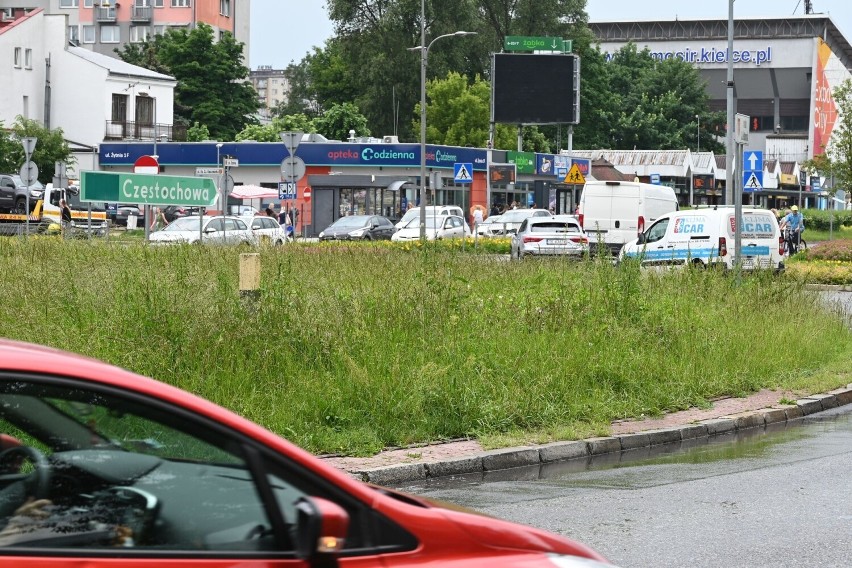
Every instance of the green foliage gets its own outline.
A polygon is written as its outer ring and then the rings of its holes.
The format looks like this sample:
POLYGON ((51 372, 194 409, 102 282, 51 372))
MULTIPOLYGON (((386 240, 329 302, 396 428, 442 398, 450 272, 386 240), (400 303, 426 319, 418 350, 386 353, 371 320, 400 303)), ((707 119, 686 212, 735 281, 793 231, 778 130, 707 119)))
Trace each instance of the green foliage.
POLYGON ((210 140, 210 135, 209 130, 206 125, 198 124, 200 123, 196 122, 192 126, 187 129, 187 141, 192 142, 198 142, 208 140, 210 140))
POLYGON ((287 131, 294 131, 306 133, 316 132, 316 127, 313 121, 303 114, 297 114, 274 119, 270 124, 264 125, 250 125, 236 135, 236 141, 251 140, 263 142, 281 142, 280 133, 287 131))
POLYGON ((48 130, 37 121, 23 118, 20 114, 13 124, 10 131, 5 130, 0 122, 0 171, 9 172, 17 172, 26 159, 21 140, 27 137, 37 137, 36 147, 31 159, 39 167, 39 181, 46 183, 52 180, 55 162, 63 160, 67 164, 73 164, 75 159, 67 142, 64 138, 62 128, 48 130))
POLYGON ((130 44, 118 53, 123 60, 175 76, 178 82, 175 92, 175 118, 190 124, 200 123, 206 125, 212 138, 219 140, 233 140, 236 134, 247 125, 255 122, 254 115, 259 107, 255 90, 250 83, 245 81, 250 71, 243 63, 243 44, 236 41, 231 34, 224 34, 215 42, 213 30, 208 24, 201 23, 192 29, 171 29, 165 34, 137 46, 130 44))
POLYGON ((319 133, 331 140, 347 140, 349 136, 349 130, 355 130, 355 136, 370 136, 370 131, 367 127, 367 119, 362 115, 354 104, 350 103, 339 104, 335 103, 322 114, 313 121, 313 125, 319 133))
POLYGON ((852 240, 846 239, 839 239, 830 241, 822 242, 818 246, 810 248, 806 253, 806 260, 812 260, 841 261, 852 263, 852 240))
POLYGON ((806 230, 829 231, 831 223, 835 230, 842 226, 852 226, 852 211, 846 210, 836 210, 832 211, 813 209, 803 209, 802 212, 806 230))
MULTIPOLYGON (((52 345, 102 359, 188 390, 234 410, 314 452, 371 453, 383 447, 469 436, 492 438, 511 432, 588 431, 591 424, 606 429, 612 420, 704 405, 715 397, 777 387, 812 388, 821 369, 850 363, 852 334, 839 316, 825 309, 793 279, 758 274, 740 282, 726 274, 691 270, 659 274, 640 272, 635 263, 616 267, 606 262, 507 262, 498 258, 430 246, 406 251, 388 246, 322 247, 310 244, 258 249, 262 266, 260 298, 249 310, 239 297, 239 248, 186 246, 154 247, 131 243, 116 247, 103 242, 64 242, 56 238, 0 239, 0 295, 17 309, 0 311, 0 325, 7 337, 52 345), (778 349, 778 322, 797 312, 797 349, 778 349), (45 307, 43 290, 50 290, 50 310, 45 307)), ((849 381, 835 376, 827 391, 849 381)))

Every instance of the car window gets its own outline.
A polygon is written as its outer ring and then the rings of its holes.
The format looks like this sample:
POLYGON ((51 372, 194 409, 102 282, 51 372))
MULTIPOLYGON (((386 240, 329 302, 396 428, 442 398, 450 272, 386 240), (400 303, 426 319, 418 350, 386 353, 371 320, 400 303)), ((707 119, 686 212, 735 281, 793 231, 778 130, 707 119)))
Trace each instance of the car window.
POLYGON ((211 220, 206 226, 205 230, 209 230, 211 229, 217 231, 223 231, 223 218, 217 218, 211 220))
POLYGON ((661 240, 665 236, 669 222, 668 218, 661 220, 657 222, 648 229, 647 233, 646 242, 648 243, 655 242, 661 240))
POLYGON ((263 218, 257 217, 252 220, 251 226, 253 229, 257 229, 264 228, 263 218))
POLYGON ((521 224, 518 232, 523 232, 527 231, 528 227, 528 220, 524 220, 521 224))

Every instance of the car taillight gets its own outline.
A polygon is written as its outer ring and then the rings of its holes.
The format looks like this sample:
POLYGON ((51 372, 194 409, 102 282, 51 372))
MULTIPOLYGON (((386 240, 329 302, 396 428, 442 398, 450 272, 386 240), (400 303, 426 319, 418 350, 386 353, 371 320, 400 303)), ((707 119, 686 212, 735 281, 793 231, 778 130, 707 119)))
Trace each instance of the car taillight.
POLYGON ((524 236, 522 240, 525 243, 539 242, 543 240, 543 237, 533 236, 524 236))
POLYGON ((723 257, 727 255, 727 249, 726 238, 724 237, 719 237, 719 256, 723 257))
POLYGON ((570 237, 570 240, 575 243, 582 244, 588 244, 589 242, 588 238, 586 237, 577 236, 575 237, 570 237))
POLYGON ((584 230, 584 214, 580 213, 578 216, 579 223, 582 229, 583 228, 584 230))
POLYGON ((784 237, 780 235, 778 240, 779 242, 779 255, 783 256, 784 252, 784 237))
POLYGON ((638 233, 643 233, 645 228, 645 221, 644 217, 640 215, 638 218, 638 224, 637 222, 638 229, 638 233))

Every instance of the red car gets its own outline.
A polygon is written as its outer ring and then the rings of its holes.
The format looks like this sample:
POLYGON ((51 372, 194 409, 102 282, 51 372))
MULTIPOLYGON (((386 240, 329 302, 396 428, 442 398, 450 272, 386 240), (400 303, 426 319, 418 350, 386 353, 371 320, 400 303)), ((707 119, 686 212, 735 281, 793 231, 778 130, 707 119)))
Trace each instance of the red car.
POLYGON ((281 438, 227 410, 171 386, 87 358, 37 346, 0 339, 0 565, 21 568, 74 567, 168 568, 227 567, 253 568, 300 567, 511 566, 536 567, 600 566, 607 561, 588 547, 548 532, 446 507, 422 499, 358 482, 281 438))

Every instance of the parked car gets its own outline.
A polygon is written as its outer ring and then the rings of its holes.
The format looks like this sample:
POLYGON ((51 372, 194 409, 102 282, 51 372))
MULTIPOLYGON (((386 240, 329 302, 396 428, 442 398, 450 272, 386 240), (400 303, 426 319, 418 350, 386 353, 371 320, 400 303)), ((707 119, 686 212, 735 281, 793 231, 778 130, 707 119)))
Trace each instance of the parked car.
POLYGON ((293 238, 288 238, 286 230, 278 223, 277 219, 266 216, 255 216, 253 219, 245 218, 246 221, 250 223, 251 230, 254 235, 254 242, 257 244, 263 243, 275 245, 281 245, 293 238))
POLYGON ((145 218, 144 213, 144 209, 139 207, 136 205, 131 205, 119 204, 116 209, 115 214, 114 221, 116 225, 124 226, 128 226, 128 218, 131 214, 137 217, 136 226, 138 228, 144 228, 145 218))
POLYGON ((524 220, 533 217, 552 217, 551 213, 545 209, 512 209, 502 214, 500 220, 492 226, 492 236, 502 236, 511 235, 517 232, 524 220))
POLYGON ((389 240, 395 231, 393 223, 385 217, 376 215, 354 215, 339 218, 335 222, 319 233, 319 240, 372 240, 376 239, 389 240))
POLYGON ((187 216, 189 214, 186 209, 182 206, 176 205, 170 205, 163 208, 163 213, 167 222, 170 223, 174 221, 175 219, 187 216))
MULTIPOLYGON (((426 217, 426 223, 425 232, 427 240, 436 240, 452 238, 463 238, 470 234, 470 229, 465 221, 462 217, 454 215, 446 216, 432 216, 426 217)), ((391 239, 393 241, 411 241, 420 239, 420 218, 415 218, 410 220, 406 226, 394 233, 391 239)))
POLYGON ((531 217, 523 221, 517 233, 511 236, 511 258, 520 260, 527 256, 563 256, 580 259, 589 249, 589 241, 575 216, 567 215, 559 215, 550 217, 531 217))
POLYGON ((160 230, 156 231, 150 235, 150 243, 156 244, 195 243, 200 242, 214 244, 227 244, 254 243, 255 237, 243 218, 231 216, 202 217, 194 216, 187 216, 176 220, 160 230))
MULTIPOLYGON (((22 213, 26 210, 27 190, 27 186, 18 174, 0 174, 0 211, 13 211, 22 213)), ((43 197, 44 193, 44 187, 39 181, 35 180, 29 187, 29 202, 30 211, 34 210, 37 201, 43 197)))
POLYGON ((502 231, 502 225, 498 225, 502 216, 500 215, 492 215, 484 219, 482 223, 481 223, 476 226, 476 234, 481 237, 488 237, 500 234, 498 231, 502 231), (496 231, 492 234, 492 230, 496 231))
MULTIPOLYGON (((442 205, 440 206, 426 206, 426 216, 441 216, 456 215, 464 218, 465 216, 461 207, 452 205, 442 205)), ((409 209, 395 225, 396 229, 398 230, 408 225, 411 220, 415 218, 419 218, 421 214, 420 206, 409 209)))
POLYGON ((280 567, 437 566, 456 567, 476 565, 541 567, 602 566, 605 559, 590 548, 558 535, 362 483, 261 427, 221 407, 175 387, 90 359, 48 348, 0 339, 0 422, 3 426, 0 487, 0 565, 24 568, 49 565, 112 568, 135 566, 259 566, 280 567))

